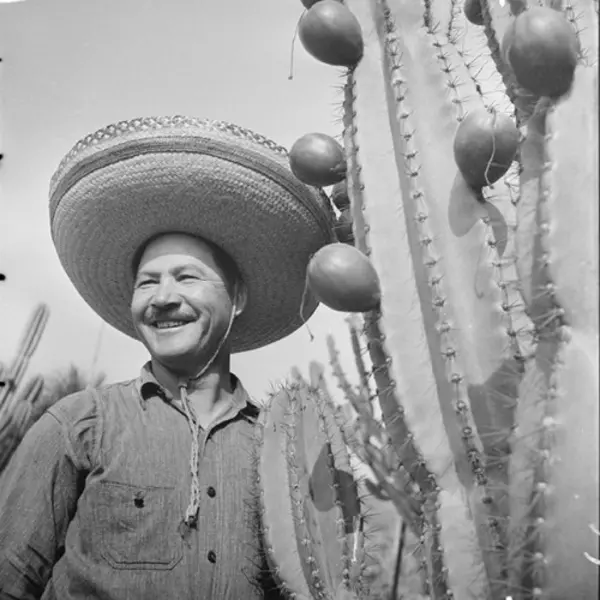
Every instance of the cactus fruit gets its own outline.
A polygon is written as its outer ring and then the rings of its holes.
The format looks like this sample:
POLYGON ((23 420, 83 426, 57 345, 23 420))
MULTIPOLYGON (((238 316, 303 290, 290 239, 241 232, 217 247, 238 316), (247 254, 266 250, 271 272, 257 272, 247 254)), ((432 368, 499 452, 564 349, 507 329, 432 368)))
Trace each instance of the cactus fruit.
POLYGON ((320 133, 311 133, 303 136, 294 143, 289 153, 289 159, 290 167, 295 176, 303 182, 312 186, 326 186, 335 184, 345 179, 346 165, 343 150, 339 144, 331 137, 320 133))
POLYGON ((361 59, 363 51, 363 43, 360 25, 352 13, 339 0, 321 0, 310 7, 308 11, 303 15, 299 24, 299 36, 302 43, 307 52, 319 60, 330 65, 351 67, 361 59))
POLYGON ((557 97, 565 94, 571 86, 578 59, 579 45, 576 33, 566 17, 562 13, 551 8, 538 6, 529 8, 516 17, 512 25, 514 29, 510 34, 510 40, 506 45, 507 57, 519 84, 537 95, 557 97))
MULTIPOLYGON (((349 71, 344 95, 344 142, 355 245, 371 259, 381 286, 381 307, 364 315, 364 328, 382 421, 397 462, 390 465, 371 443, 374 417, 364 410, 358 417, 364 435, 352 444, 370 465, 401 514, 421 542, 420 552, 429 598, 470 600, 595 598, 598 594, 598 567, 585 557, 597 557, 599 512, 598 407, 598 66, 598 8, 593 0, 545 1, 568 39, 578 39, 577 64, 566 87, 545 88, 517 62, 518 49, 526 45, 515 19, 522 23, 540 11, 524 0, 480 0, 482 26, 473 26, 465 16, 463 2, 426 0, 345 0, 360 24, 365 48, 361 61, 349 71), (512 117, 521 137, 514 163, 497 182, 474 191, 459 172, 452 150, 460 123, 480 109, 512 117)), ((549 37, 538 44, 543 52, 557 51, 549 37)))
POLYGON ((310 259, 307 269, 307 286, 319 300, 333 310, 347 312, 365 312, 377 308, 380 301, 379 281, 376 272, 367 257, 355 248, 342 243, 331 243, 318 250, 310 259))
POLYGON ((494 183, 507 172, 514 160, 519 145, 519 133, 511 116, 482 108, 471 112, 459 123, 454 139, 454 157, 457 165, 466 182, 475 190, 479 190, 494 183))
POLYGON ((39 376, 34 377, 24 387, 20 387, 31 358, 38 346, 49 316, 49 309, 45 304, 41 304, 35 310, 30 321, 17 354, 10 368, 6 370, 0 364, 0 415, 0 474, 5 467, 24 434, 29 423, 29 418, 34 404, 39 398, 43 388, 43 379, 39 376))

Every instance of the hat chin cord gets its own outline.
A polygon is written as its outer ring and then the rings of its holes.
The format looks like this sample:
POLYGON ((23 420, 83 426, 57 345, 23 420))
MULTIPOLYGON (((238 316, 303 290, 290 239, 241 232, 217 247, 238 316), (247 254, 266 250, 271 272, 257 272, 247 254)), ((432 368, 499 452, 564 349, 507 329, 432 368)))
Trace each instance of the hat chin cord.
MULTIPOLYGON (((180 390, 182 402, 192 436, 192 446, 190 460, 191 475, 192 479, 191 484, 190 501, 185 514, 182 524, 188 530, 196 526, 198 515, 200 496, 200 487, 198 474, 199 468, 199 426, 194 420, 191 413, 187 391, 188 385, 193 381, 200 379, 218 356, 230 334, 236 315, 236 304, 234 301, 227 329, 214 352, 209 360, 202 368, 197 375, 187 378, 181 379, 178 384, 180 390)), ((185 538, 185 530, 181 530, 181 535, 185 538)))

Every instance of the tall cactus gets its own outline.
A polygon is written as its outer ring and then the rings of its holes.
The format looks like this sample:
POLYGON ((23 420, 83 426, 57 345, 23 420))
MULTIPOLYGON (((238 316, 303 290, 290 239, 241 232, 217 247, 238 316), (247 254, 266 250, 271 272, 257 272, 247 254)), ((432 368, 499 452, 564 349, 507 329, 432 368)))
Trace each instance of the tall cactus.
MULTIPOLYGON (((405 476, 395 479, 397 506, 418 504, 407 521, 421 541, 421 555, 430 597, 467 599, 593 598, 598 596, 598 571, 591 558, 598 556, 598 371, 598 127, 597 64, 598 4, 589 0, 546 0, 551 19, 560 12, 581 53, 567 93, 557 98, 536 96, 535 85, 514 69, 516 41, 529 43, 531 36, 516 35, 516 18, 530 9, 527 0, 480 0, 480 27, 466 21, 460 0, 345 0, 344 4, 361 26, 364 48, 360 61, 349 69, 344 100, 344 144, 355 245, 370 258, 381 283, 380 309, 364 314, 364 325, 384 426, 405 476), (499 182, 475 189, 457 167, 454 145, 459 124, 483 107, 492 119, 492 142, 496 143, 495 122, 499 115, 512 115, 522 137, 515 162, 499 182), (407 493, 406 478, 417 492, 407 493)), ((393 483, 392 473, 380 473, 382 480, 393 483)), ((362 450, 368 459, 368 438, 362 450)))
POLYGON ((39 343, 49 316, 49 310, 46 304, 40 304, 35 310, 28 325, 16 356, 9 369, 0 364, 0 473, 3 470, 26 431, 33 406, 42 392, 44 379, 40 376, 33 377, 24 387, 20 387, 30 361, 39 343))

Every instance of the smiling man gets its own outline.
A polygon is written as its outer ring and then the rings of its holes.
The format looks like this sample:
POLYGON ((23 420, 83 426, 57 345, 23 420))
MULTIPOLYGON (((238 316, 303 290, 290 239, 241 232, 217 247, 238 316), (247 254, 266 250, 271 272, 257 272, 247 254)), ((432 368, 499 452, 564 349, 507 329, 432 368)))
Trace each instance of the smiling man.
MULTIPOLYGON (((262 545, 255 458, 260 409, 230 370, 230 355, 269 344, 298 329, 308 258, 332 238, 331 211, 326 196, 298 182, 289 170, 285 151, 268 139, 230 124, 182 117, 138 119, 110 126, 80 141, 61 163, 51 183, 50 206, 52 236, 63 267, 82 297, 110 325, 143 343, 151 356, 136 379, 74 394, 58 402, 28 432, 0 479, 0 599, 88 600, 187 599, 239 600, 274 596, 262 545)), ((317 303, 309 294, 304 315, 311 315, 317 303)))
MULTIPOLYGON (((139 338, 150 352, 152 371, 159 382, 176 398, 185 392, 199 424, 206 429, 224 408, 231 406, 233 390, 229 373, 229 350, 226 343, 234 319, 242 313, 246 300, 246 290, 235 265, 219 248, 199 238, 184 234, 161 234, 145 244, 135 276, 131 306, 133 322, 139 338), (195 384, 192 393, 188 393, 185 386, 178 387, 192 377, 195 384), (200 365, 205 365, 205 370, 197 371, 200 365)), ((185 410, 187 403, 180 403, 185 410)))

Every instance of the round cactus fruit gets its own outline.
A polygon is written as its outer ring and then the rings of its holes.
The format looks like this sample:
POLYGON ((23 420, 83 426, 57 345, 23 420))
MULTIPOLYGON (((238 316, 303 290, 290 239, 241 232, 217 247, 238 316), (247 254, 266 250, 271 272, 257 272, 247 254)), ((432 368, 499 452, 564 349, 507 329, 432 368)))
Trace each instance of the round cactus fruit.
POLYGON ((306 51, 318 60, 329 65, 351 67, 357 64, 362 57, 364 48, 362 33, 359 23, 350 10, 341 3, 335 0, 319 0, 304 15, 300 21, 298 35, 306 51))
POLYGON ((506 173, 515 157, 519 142, 519 132, 511 117, 505 114, 481 108, 468 114, 459 125, 454 140, 454 155, 456 163, 465 181, 474 189, 478 190, 495 182, 506 173))
POLYGON ((342 147, 331 137, 321 133, 309 133, 298 139, 293 145, 289 153, 289 161, 290 167, 295 176, 305 184, 318 187, 323 187, 335 184, 343 180, 346 175, 346 163, 342 147))
POLYGON ((579 53, 579 43, 574 29, 562 13, 548 7, 533 7, 521 13, 515 20, 513 28, 509 27, 505 34, 509 38, 503 45, 506 50, 509 61, 519 85, 539 96, 559 97, 568 92, 572 84, 579 53))
POLYGON ((464 13, 466 18, 472 23, 479 26, 485 25, 484 24, 483 16, 481 8, 480 0, 465 0, 464 7, 464 13))
POLYGON ((366 312, 378 308, 381 296, 379 278, 369 259, 359 250, 352 246, 342 243, 332 243, 321 248, 310 260, 307 270, 307 276, 308 286, 316 297, 324 304, 334 310, 344 312, 366 312))

